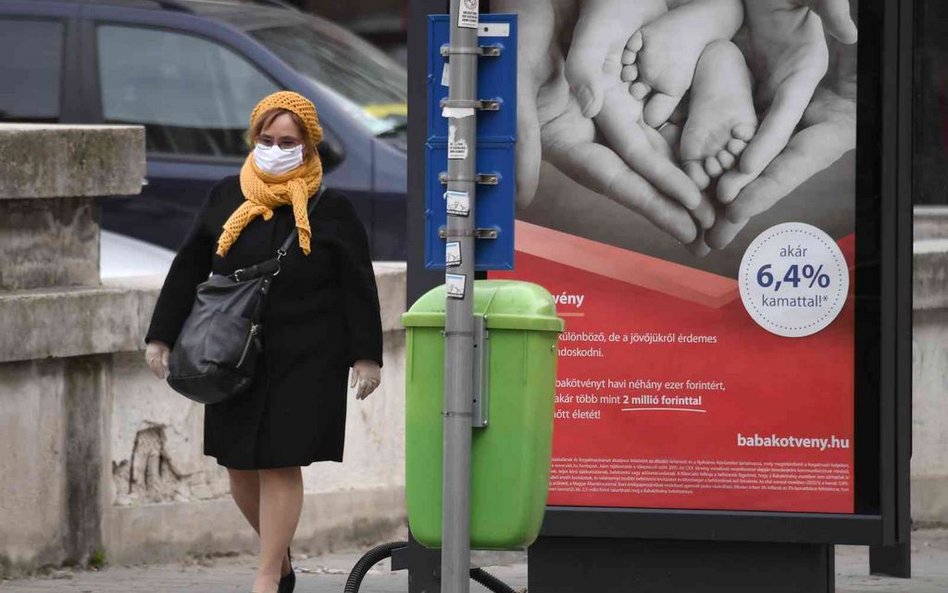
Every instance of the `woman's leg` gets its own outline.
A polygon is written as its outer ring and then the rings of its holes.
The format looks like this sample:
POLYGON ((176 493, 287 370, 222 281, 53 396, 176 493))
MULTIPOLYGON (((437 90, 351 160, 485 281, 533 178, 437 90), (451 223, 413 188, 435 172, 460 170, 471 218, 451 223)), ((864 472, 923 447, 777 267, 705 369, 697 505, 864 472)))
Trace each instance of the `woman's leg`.
MULTIPOLYGON (((259 534, 260 482, 258 470, 241 470, 228 468, 231 494, 238 507, 256 533, 259 534)), ((284 553, 283 564, 281 568, 281 574, 288 574, 290 569, 289 560, 284 553)))
POLYGON ((303 495, 301 468, 297 467, 280 468, 259 470, 260 489, 259 520, 259 530, 261 542, 260 564, 255 581, 253 591, 257 593, 275 593, 281 576, 281 565, 298 524, 301 512, 303 495))
POLYGON ((231 494, 239 509, 256 532, 259 534, 259 521, 260 483, 258 470, 241 470, 228 468, 231 494))

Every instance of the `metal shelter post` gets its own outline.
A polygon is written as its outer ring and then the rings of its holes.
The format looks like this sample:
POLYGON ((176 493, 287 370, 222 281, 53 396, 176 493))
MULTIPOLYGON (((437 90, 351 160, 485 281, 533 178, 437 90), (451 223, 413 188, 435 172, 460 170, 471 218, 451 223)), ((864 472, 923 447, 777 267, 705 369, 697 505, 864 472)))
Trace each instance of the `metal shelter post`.
POLYGON ((470 487, 473 375, 473 312, 475 183, 477 68, 478 62, 477 21, 477 1, 452 0, 450 8, 449 92, 445 115, 449 116, 448 160, 448 191, 466 195, 469 206, 468 216, 447 216, 447 241, 459 243, 461 264, 446 270, 447 298, 445 332, 445 384, 443 428, 442 569, 442 593, 468 593, 470 573, 470 487))

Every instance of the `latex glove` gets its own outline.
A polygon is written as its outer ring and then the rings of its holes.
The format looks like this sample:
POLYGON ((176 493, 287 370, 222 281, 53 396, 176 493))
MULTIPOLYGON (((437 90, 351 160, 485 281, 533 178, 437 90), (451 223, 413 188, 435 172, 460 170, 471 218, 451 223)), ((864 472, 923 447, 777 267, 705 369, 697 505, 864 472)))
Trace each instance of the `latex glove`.
POLYGON ((380 385, 380 367, 375 361, 367 360, 360 360, 355 362, 352 368, 350 387, 356 387, 357 391, 356 395, 357 399, 362 400, 368 397, 380 385))
POLYGON ((168 374, 168 362, 170 351, 169 346, 163 342, 159 341, 152 341, 147 344, 145 355, 145 359, 147 364, 154 374, 160 379, 165 379, 168 374))

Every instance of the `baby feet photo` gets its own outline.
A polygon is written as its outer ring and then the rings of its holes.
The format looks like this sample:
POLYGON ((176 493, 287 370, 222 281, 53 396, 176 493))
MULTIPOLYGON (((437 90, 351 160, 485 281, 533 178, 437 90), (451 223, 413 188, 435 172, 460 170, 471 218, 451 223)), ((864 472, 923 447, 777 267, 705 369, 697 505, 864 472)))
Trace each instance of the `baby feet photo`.
POLYGON ((602 108, 606 89, 617 83, 622 67, 622 55, 629 38, 639 29, 667 12, 666 0, 578 0, 579 13, 566 59, 565 73, 572 93, 578 102, 584 116, 590 118, 596 116, 602 108))
POLYGON ((757 127, 757 118, 753 102, 751 76, 743 56, 735 44, 729 41, 718 41, 708 46, 701 55, 691 91, 687 120, 684 127, 680 143, 680 156, 685 171, 700 189, 704 190, 725 171, 732 169, 753 137, 757 127))
POLYGON ((742 24, 743 8, 740 0, 689 0, 654 20, 635 32, 628 41, 622 54, 622 79, 630 84, 630 92, 638 100, 647 100, 644 112, 644 122, 653 127, 658 127, 667 121, 692 83, 698 61, 705 48, 715 40, 730 40, 742 24))
MULTIPOLYGON (((805 165, 795 152, 824 130, 808 120, 816 89, 831 83, 829 44, 855 44, 857 33, 849 0, 498 0, 506 11, 542 13, 525 31, 540 58, 554 57, 552 69, 539 67, 545 60, 521 60, 522 105, 531 116, 519 127, 530 155, 527 179, 538 204, 528 205, 535 217, 549 215, 542 203, 574 203, 573 195, 548 200, 543 191, 557 193, 563 184, 543 185, 539 163, 550 165, 594 194, 611 199, 653 226, 648 232, 629 220, 590 218, 590 225, 621 224, 612 230, 586 229, 590 237, 602 231, 615 243, 681 263, 702 261, 701 268, 730 274, 759 225, 780 223, 796 206, 767 211, 821 168, 828 168, 839 150, 816 151, 819 167, 805 165), (648 233, 657 230, 670 236, 671 244, 648 233), (559 89, 556 102, 545 98, 553 88, 559 89)), ((575 211, 564 222, 572 232, 584 226, 575 211)))

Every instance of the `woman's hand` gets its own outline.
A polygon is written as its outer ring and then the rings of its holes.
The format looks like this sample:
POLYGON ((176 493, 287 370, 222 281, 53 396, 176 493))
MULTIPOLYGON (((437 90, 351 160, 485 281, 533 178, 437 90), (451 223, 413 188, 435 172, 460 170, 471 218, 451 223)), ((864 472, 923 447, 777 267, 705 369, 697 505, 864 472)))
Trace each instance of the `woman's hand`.
POLYGON ((360 360, 355 362, 352 368, 350 387, 357 387, 356 397, 360 400, 367 398, 380 384, 380 367, 375 361, 369 360, 360 360))
POLYGON ((147 344, 145 352, 145 359, 147 364, 154 374, 160 379, 166 379, 168 372, 168 362, 170 350, 169 346, 162 341, 153 340, 147 344))

